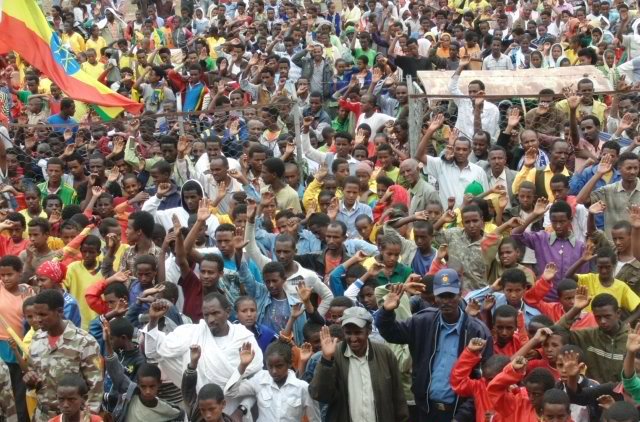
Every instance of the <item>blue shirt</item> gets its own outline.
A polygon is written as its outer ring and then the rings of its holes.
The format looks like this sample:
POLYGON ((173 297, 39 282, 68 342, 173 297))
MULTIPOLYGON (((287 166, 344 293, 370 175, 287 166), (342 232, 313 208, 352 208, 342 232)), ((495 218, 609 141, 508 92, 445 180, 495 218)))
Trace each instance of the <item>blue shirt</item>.
MULTIPOLYGON (((593 177, 597 170, 598 164, 594 164, 594 165, 587 167, 578 173, 574 173, 569 182, 570 189, 569 194, 576 196, 589 180, 593 177)), ((604 213, 594 215, 597 229, 604 230, 604 213)), ((609 183, 617 183, 621 178, 619 173, 615 168, 609 183)), ((595 190, 607 184, 603 178, 599 178, 593 190, 595 190)))
MULTIPOLYGON (((497 292, 492 292, 490 286, 485 287, 468 293, 464 300, 468 302, 470 299, 474 299, 482 304, 484 301, 485 296, 491 294, 495 297, 496 301, 495 305, 492 310, 492 312, 496 312, 494 310, 503 305, 508 305, 506 297, 503 293, 497 292)), ((522 301, 522 304, 519 310, 520 310, 524 313, 525 321, 526 325, 528 325, 531 319, 535 316, 541 314, 539 310, 528 305, 522 301)))
POLYGON ((430 268, 432 262, 437 253, 436 249, 432 247, 430 252, 428 255, 424 255, 418 250, 417 250, 413 260, 411 266, 414 272, 421 275, 427 274, 430 268))
POLYGON ((68 127, 61 126, 59 127, 55 127, 53 130, 58 133, 63 133, 67 128, 71 128, 74 134, 78 131, 78 123, 72 116, 65 120, 59 114, 55 114, 50 116, 47 120, 47 124, 64 125, 68 125, 68 127))
POLYGON ((64 318, 72 322, 77 327, 81 327, 81 317, 78 305, 76 299, 66 291, 63 294, 64 302, 64 306, 63 310, 64 318))
POLYGON ((460 335, 462 334, 461 325, 463 318, 461 314, 459 320, 454 324, 447 324, 440 315, 439 324, 438 342, 432 364, 429 391, 429 399, 436 402, 448 404, 452 404, 456 401, 456 396, 451 387, 450 382, 450 377, 453 366, 458 358, 458 350, 460 339, 460 335))
POLYGON ((344 201, 340 201, 339 205, 339 209, 337 217, 337 220, 343 222, 347 227, 347 238, 356 238, 358 234, 355 224, 356 218, 363 214, 369 216, 373 221, 373 216, 371 208, 367 205, 356 201, 351 210, 347 209, 344 203, 344 201))

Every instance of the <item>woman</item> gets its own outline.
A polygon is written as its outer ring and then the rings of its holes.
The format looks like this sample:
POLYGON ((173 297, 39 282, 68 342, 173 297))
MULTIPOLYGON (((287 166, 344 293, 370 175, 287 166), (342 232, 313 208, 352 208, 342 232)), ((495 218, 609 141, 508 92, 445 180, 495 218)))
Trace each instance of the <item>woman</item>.
POLYGON ((541 52, 536 50, 532 52, 529 58, 529 68, 532 69, 540 69, 545 67, 544 65, 545 63, 543 55, 541 52))
POLYGON ((560 67, 560 62, 564 57, 565 59, 563 46, 559 43, 557 43, 552 45, 547 56, 546 55, 545 61, 546 67, 553 68, 560 67))
POLYGON ((443 59, 450 59, 451 34, 446 33, 442 33, 439 40, 436 55, 443 59))

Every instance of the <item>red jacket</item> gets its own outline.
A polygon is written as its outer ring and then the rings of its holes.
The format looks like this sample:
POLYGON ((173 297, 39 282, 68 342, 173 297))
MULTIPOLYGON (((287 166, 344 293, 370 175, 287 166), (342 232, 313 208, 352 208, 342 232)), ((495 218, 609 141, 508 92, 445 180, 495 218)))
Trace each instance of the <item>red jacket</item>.
POLYGON ((472 352, 465 348, 453 367, 450 378, 450 383, 453 390, 456 394, 462 397, 473 397, 475 406, 476 417, 476 421, 484 421, 486 412, 494 414, 493 422, 500 422, 503 420, 496 413, 490 400, 487 391, 487 382, 485 378, 477 379, 470 378, 471 372, 481 362, 481 356, 472 352))
MULTIPOLYGON (((544 299, 545 295, 551 290, 552 284, 548 281, 541 277, 532 288, 526 291, 523 300, 528 305, 536 308, 543 314, 547 316, 555 322, 559 321, 561 317, 565 314, 562 304, 558 302, 545 302, 544 299)), ((571 328, 573 329, 592 328, 598 326, 592 313, 583 313, 580 318, 574 322, 571 328)))
POLYGON ((494 354, 504 355, 505 356, 512 357, 522 346, 528 342, 528 336, 525 323, 524 316, 523 312, 518 312, 517 323, 517 330, 514 334, 510 342, 505 345, 501 347, 497 341, 497 337, 494 332, 493 334, 494 345, 493 343, 494 350, 494 354))
POLYGON ((103 315, 109 312, 109 308, 106 302, 102 297, 102 295, 107 286, 106 279, 98 281, 90 286, 85 290, 85 299, 90 308, 95 312, 101 315, 103 315))
POLYGON ((497 414, 501 416, 501 420, 505 422, 539 422, 540 420, 532 406, 525 390, 521 389, 515 393, 509 388, 514 384, 519 384, 526 374, 514 370, 510 362, 489 384, 487 387, 487 394, 497 414))

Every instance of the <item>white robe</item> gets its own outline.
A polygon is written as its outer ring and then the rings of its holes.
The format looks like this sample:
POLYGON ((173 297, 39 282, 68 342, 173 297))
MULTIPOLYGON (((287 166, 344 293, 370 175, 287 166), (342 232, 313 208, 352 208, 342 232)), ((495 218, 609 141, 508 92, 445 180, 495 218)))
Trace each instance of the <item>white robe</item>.
MULTIPOLYGON (((240 324, 231 324, 227 322, 229 326, 229 332, 227 336, 217 341, 213 336, 205 321, 201 320, 198 324, 187 324, 177 327, 173 332, 166 334, 155 328, 149 331, 146 326, 142 331, 145 335, 145 353, 147 358, 157 361, 164 377, 180 388, 183 374, 190 360, 190 346, 196 344, 201 347, 202 353, 197 369, 198 374, 197 391, 205 384, 213 383, 223 388, 236 370, 240 362, 239 351, 244 342, 250 342, 255 353, 254 359, 246 370, 249 377, 263 368, 263 355, 253 333, 240 324), (223 344, 222 348, 217 344, 223 344)), ((226 401, 224 412, 230 414, 234 412, 242 401, 238 399, 231 399, 226 401)))

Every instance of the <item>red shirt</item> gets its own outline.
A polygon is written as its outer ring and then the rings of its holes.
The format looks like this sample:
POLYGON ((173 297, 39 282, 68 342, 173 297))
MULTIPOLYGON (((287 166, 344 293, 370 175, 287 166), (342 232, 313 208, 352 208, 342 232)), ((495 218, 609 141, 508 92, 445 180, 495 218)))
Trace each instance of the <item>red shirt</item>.
MULTIPOLYGON (((559 321, 560 319, 565 313, 564 309, 561 303, 557 302, 544 302, 545 295, 550 291, 552 286, 550 282, 541 277, 536 282, 532 288, 526 291, 523 300, 528 305, 536 308, 543 314, 547 316, 555 322, 559 321)), ((592 313, 582 313, 579 318, 573 324, 571 328, 573 329, 592 328, 598 326, 592 313)))
POLYGON ((557 382, 560 380, 560 373, 556 368, 552 367, 547 359, 543 357, 542 359, 535 359, 528 361, 526 374, 529 374, 533 369, 540 368, 544 368, 549 370, 553 375, 557 382))
POLYGON ((510 341, 504 346, 500 346, 497 341, 497 337, 495 334, 493 335, 494 343, 493 345, 495 354, 504 355, 510 357, 514 355, 528 340, 528 337, 525 324, 523 312, 518 312, 517 330, 514 334, 510 341))
POLYGON ((184 298, 183 313, 194 321, 199 321, 202 317, 203 287, 199 278, 192 269, 186 274, 182 275, 178 282, 178 284, 182 287, 184 298))
POLYGON ((451 372, 450 383, 453 391, 458 395, 464 397, 473 397, 475 406, 476 417, 476 421, 484 421, 486 412, 494 414, 492 422, 500 422, 502 419, 495 411, 488 394, 487 389, 487 382, 485 378, 477 379, 470 378, 471 372, 480 362, 481 356, 472 352, 466 347, 454 365, 451 372))

